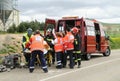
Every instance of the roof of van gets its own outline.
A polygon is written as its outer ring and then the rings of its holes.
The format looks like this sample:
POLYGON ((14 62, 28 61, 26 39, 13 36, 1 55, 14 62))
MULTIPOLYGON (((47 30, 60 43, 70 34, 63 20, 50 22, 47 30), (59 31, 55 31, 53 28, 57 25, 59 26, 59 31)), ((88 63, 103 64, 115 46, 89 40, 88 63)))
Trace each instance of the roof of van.
POLYGON ((77 16, 68 16, 66 17, 61 17, 63 18, 58 20, 77 20, 82 19, 77 16))
POLYGON ((85 20, 89 20, 95 22, 99 22, 97 20, 90 18, 82 18, 84 17, 80 18, 77 16, 70 16, 66 17, 61 17, 63 18, 58 20, 81 20, 81 19, 85 20))

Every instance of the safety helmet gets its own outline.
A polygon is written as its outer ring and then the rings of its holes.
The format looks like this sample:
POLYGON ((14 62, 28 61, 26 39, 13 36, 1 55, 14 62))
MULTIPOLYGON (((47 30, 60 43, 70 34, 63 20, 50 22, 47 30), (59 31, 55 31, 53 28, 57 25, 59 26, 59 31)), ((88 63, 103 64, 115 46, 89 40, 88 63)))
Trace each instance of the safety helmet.
POLYGON ((76 27, 74 27, 71 29, 72 33, 78 33, 79 29, 76 27))
POLYGON ((32 29, 30 28, 28 28, 27 31, 28 36, 31 36, 32 34, 32 29))

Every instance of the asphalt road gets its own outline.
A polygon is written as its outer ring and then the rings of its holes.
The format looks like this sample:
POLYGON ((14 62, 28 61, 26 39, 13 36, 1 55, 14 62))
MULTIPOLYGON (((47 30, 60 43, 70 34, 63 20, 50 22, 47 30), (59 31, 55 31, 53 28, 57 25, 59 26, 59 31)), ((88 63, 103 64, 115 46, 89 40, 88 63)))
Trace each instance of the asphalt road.
POLYGON ((56 69, 54 65, 51 66, 53 67, 49 67, 49 71, 48 73, 44 73, 40 68, 36 67, 33 73, 29 73, 29 70, 25 68, 19 69, 18 68, 13 70, 9 72, 6 72, 0 73, 0 81, 120 81, 120 50, 113 50, 110 56, 108 57, 103 57, 103 56, 99 54, 93 55, 91 60, 89 61, 82 61, 82 63, 81 68, 77 68, 77 65, 74 69, 70 69, 67 67, 68 68, 59 69, 61 70, 56 69))

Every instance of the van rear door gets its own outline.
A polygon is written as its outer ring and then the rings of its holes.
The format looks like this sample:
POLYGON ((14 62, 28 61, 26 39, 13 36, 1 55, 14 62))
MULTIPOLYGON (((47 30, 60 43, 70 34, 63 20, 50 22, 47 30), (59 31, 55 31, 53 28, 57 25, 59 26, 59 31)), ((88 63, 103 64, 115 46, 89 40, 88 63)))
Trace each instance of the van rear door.
POLYGON ((55 29, 56 25, 56 21, 54 19, 50 19, 46 18, 45 23, 44 32, 44 36, 46 36, 46 31, 48 28, 55 29))
POLYGON ((90 20, 85 20, 86 28, 86 47, 87 53, 91 53, 96 52, 96 42, 95 31, 94 22, 90 20))
POLYGON ((100 30, 101 34, 101 39, 100 43, 101 47, 101 52, 105 52, 108 47, 109 47, 109 43, 108 39, 105 38, 107 37, 105 31, 101 28, 103 28, 102 24, 100 24, 100 28, 101 32, 100 30))

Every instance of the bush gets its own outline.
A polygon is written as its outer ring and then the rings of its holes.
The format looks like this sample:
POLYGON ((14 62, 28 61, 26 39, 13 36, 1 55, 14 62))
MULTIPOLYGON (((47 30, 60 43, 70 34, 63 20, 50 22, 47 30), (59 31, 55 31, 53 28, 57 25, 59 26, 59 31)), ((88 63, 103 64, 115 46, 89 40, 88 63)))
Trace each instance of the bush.
POLYGON ((17 29, 15 24, 14 24, 6 31, 9 33, 13 33, 17 32, 17 29))
POLYGON ((111 38, 111 40, 110 44, 112 49, 120 49, 120 38, 118 37, 114 37, 116 38, 111 38))
POLYGON ((15 32, 20 33, 26 32, 28 28, 32 28, 33 30, 34 31, 38 29, 39 30, 44 30, 45 23, 43 22, 41 22, 41 23, 36 20, 35 21, 27 22, 22 22, 16 27, 14 23, 7 31, 9 33, 17 33, 15 32))
POLYGON ((0 54, 4 54, 8 52, 7 49, 1 49, 0 52, 0 54))

